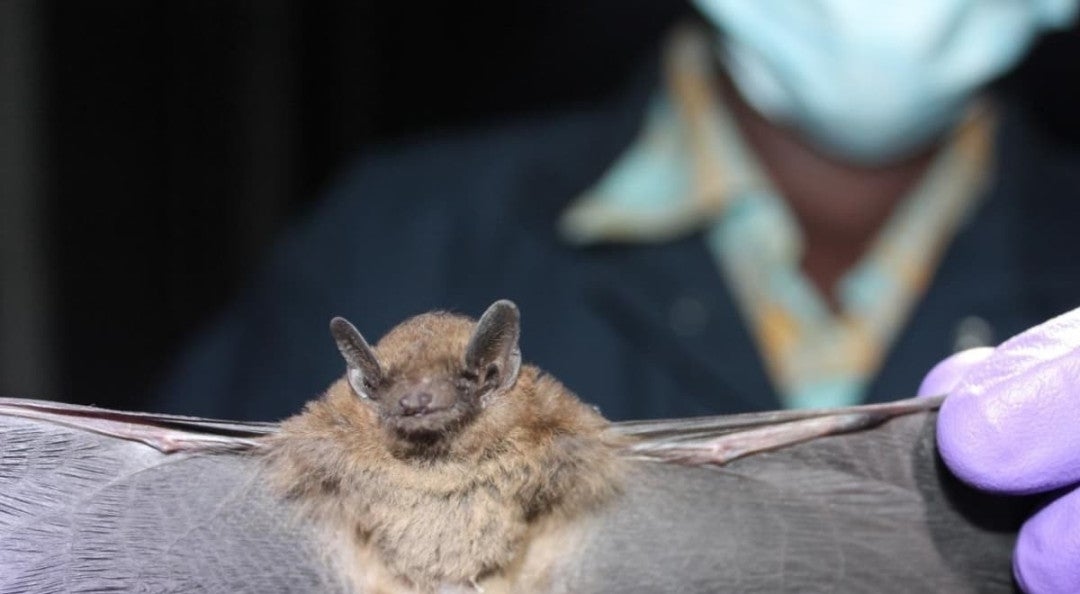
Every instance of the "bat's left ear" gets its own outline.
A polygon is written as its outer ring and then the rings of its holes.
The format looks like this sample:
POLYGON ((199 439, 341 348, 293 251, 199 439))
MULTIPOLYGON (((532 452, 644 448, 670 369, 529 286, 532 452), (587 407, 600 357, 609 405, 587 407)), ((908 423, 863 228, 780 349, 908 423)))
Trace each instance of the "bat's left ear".
POLYGON ((465 360, 466 368, 476 373, 482 384, 501 389, 511 387, 516 381, 521 366, 521 355, 519 346, 520 328, 520 315, 517 306, 510 300, 499 300, 490 306, 480 319, 466 349, 465 360))
POLYGON ((350 322, 340 317, 336 317, 331 320, 330 327, 331 333, 339 350, 346 362, 348 367, 347 377, 352 388, 360 397, 373 398, 374 387, 382 380, 382 369, 372 349, 360 333, 350 322))

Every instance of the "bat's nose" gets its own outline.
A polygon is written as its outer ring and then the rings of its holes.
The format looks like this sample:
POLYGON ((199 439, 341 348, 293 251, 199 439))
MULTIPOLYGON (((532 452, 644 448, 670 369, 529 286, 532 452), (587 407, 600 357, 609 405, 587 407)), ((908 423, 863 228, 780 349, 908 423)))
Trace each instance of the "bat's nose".
POLYGON ((403 414, 408 415, 412 415, 421 414, 428 411, 434 396, 428 391, 418 391, 407 394, 401 398, 399 405, 403 414))

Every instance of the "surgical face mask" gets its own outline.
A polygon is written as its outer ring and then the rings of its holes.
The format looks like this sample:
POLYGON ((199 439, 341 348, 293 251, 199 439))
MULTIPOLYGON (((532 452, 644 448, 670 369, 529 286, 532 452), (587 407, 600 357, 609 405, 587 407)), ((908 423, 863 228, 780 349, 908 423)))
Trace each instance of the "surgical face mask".
POLYGON ((702 13, 720 29, 719 54, 739 92, 756 110, 774 122, 794 127, 827 153, 863 164, 884 163, 923 148, 959 119, 967 101, 984 84, 1003 73, 1021 57, 1038 32, 1046 28, 1067 26, 1075 14, 1078 0, 906 0, 897 2, 869 0, 694 0, 702 13))

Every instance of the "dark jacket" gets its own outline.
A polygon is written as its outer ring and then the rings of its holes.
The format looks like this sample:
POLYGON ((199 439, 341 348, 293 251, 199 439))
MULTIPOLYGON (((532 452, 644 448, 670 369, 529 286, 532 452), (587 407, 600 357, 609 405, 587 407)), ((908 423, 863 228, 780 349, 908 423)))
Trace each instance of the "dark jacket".
MULTIPOLYGON (((283 240, 241 298, 199 338, 177 367, 155 408, 162 411, 244 419, 278 419, 293 413, 345 371, 326 329, 333 315, 349 317, 371 342, 402 319, 433 308, 478 316, 495 298, 515 299, 522 311, 524 359, 549 371, 613 419, 730 413, 776 408, 780 405, 728 290, 699 235, 669 244, 573 248, 559 242, 554 222, 566 204, 594 182, 634 139, 655 81, 655 65, 646 74, 594 109, 576 111, 395 147, 357 160, 319 207, 283 240)), ((974 316, 989 323, 996 342, 1080 304, 1080 158, 1058 151, 1026 121, 1022 111, 1006 102, 997 144, 996 179, 977 212, 952 243, 933 282, 892 349, 868 393, 868 402, 910 397, 929 368, 951 352, 959 321, 974 316)))

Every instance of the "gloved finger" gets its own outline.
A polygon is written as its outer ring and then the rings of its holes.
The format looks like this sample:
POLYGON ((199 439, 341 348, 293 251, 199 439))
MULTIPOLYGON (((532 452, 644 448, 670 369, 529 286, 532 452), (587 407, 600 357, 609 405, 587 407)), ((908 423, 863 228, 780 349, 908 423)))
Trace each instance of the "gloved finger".
POLYGON ((1075 310, 1014 337, 995 349, 992 354, 970 368, 949 395, 939 412, 937 441, 942 456, 955 475, 979 488, 1010 493, 1027 493, 1044 491, 1080 482, 1080 323, 1080 310, 1075 310))
POLYGON ((1022 589, 1029 594, 1074 594, 1080 591, 1080 488, 1074 490, 1052 502, 1030 518, 1021 529, 1013 559, 1014 573, 1022 589))
POLYGON ((994 347, 980 347, 959 352, 943 360, 933 367, 929 373, 925 376, 917 392, 917 397, 923 397, 945 395, 951 393, 968 371, 991 355, 994 351, 994 347))

